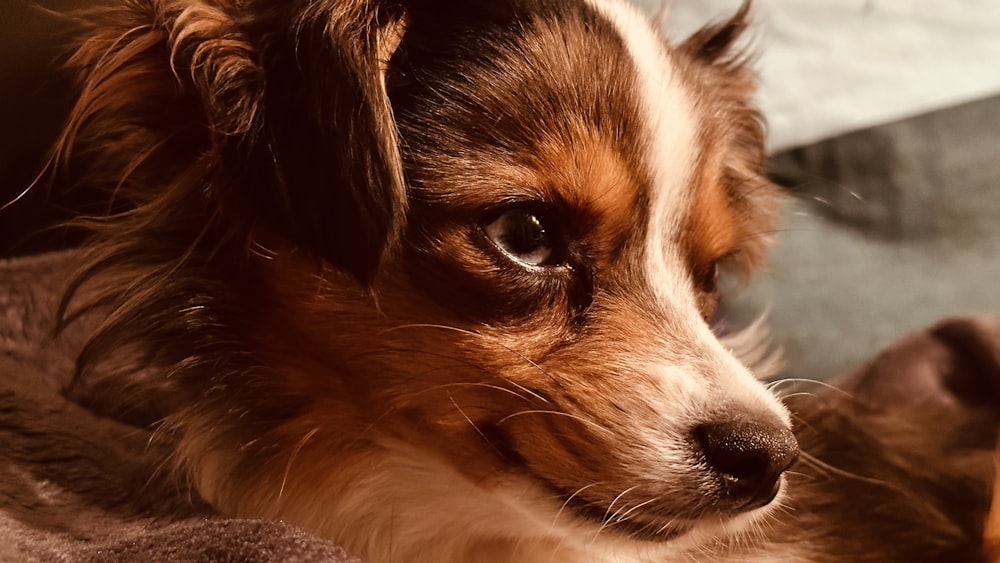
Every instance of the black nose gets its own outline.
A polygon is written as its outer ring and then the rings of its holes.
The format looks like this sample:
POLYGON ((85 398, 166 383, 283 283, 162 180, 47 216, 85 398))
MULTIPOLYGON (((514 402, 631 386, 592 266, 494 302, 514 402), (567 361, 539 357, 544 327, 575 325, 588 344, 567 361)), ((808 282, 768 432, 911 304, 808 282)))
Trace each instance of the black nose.
POLYGON ((741 508, 749 509, 767 505, 778 493, 780 475, 795 462, 799 453, 798 443, 793 434, 780 423, 771 424, 752 420, 733 420, 725 422, 706 424, 695 428, 695 436, 709 464, 721 477, 724 493, 741 508))

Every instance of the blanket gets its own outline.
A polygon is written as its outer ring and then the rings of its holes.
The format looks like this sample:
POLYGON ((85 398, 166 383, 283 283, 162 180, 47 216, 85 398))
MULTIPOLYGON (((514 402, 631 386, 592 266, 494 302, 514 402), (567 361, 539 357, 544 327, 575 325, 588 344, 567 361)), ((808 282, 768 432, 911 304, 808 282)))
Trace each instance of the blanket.
POLYGON ((158 451, 149 429, 104 416, 91 397, 85 406, 70 393, 75 357, 93 324, 83 321, 54 336, 53 324, 70 252, 0 262, 0 562, 81 561, 344 562, 357 561, 333 543, 313 537, 282 523, 224 518, 205 504, 183 482, 161 466, 166 452, 158 451))
MULTIPOLYGON (((314 537, 285 523, 229 518, 214 511, 181 479, 164 468, 165 446, 152 439, 153 429, 112 414, 121 408, 101 408, 99 393, 82 402, 73 382, 74 360, 96 320, 84 319, 56 335, 53 326, 58 299, 65 282, 72 251, 0 262, 0 561, 317 561, 340 562, 358 561, 332 542, 314 537)), ((812 493, 792 503, 788 524, 773 527, 771 543, 809 542, 833 551, 853 541, 876 560, 916 561, 955 556, 971 561, 981 556, 983 527, 993 478, 992 453, 1000 423, 1000 319, 987 318, 951 320, 901 340, 860 370, 830 385, 779 384, 796 418, 796 431, 806 453, 791 477, 812 493)))

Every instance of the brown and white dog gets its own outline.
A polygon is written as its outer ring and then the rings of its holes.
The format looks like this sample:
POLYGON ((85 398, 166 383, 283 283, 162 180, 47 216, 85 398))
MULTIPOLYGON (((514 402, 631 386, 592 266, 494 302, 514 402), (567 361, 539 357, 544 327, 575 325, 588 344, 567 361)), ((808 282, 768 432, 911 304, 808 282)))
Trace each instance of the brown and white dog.
POLYGON ((735 42, 746 24, 747 9, 676 44, 660 36, 638 11, 617 0, 127 0, 88 15, 89 31, 70 64, 80 70, 82 92, 58 148, 66 175, 113 191, 120 211, 89 222, 96 235, 66 304, 68 320, 95 308, 110 312, 81 357, 82 378, 122 396, 122 416, 157 424, 176 444, 176 460, 208 502, 227 514, 284 520, 339 542, 368 561, 655 561, 708 557, 749 541, 784 499, 784 473, 799 454, 787 411, 709 327, 718 298, 717 271, 726 266, 748 272, 759 261, 774 219, 777 191, 765 180, 762 124, 750 101, 756 82, 735 42))

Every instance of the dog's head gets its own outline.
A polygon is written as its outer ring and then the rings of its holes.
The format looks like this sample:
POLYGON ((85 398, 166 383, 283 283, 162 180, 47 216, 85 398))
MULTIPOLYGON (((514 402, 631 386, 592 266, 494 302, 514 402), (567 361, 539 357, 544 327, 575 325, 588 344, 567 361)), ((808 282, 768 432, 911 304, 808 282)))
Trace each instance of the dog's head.
POLYGON ((160 347, 146 357, 169 365, 183 409, 170 419, 183 436, 181 452, 209 499, 228 511, 286 518, 379 559, 404 542, 423 546, 475 542, 563 542, 567 549, 584 549, 591 538, 659 549, 718 532, 771 502, 797 450, 785 410, 711 331, 719 268, 752 269, 773 226, 774 190, 763 176, 763 129, 749 101, 755 82, 734 42, 745 25, 746 10, 675 45, 660 37, 636 11, 614 0, 469 2, 455 0, 311 1, 139 0, 113 10, 74 59, 86 72, 85 90, 63 142, 99 147, 92 180, 112 184, 135 208, 101 226, 91 273, 106 271, 102 300, 118 310, 89 352, 139 337, 160 347), (142 274, 155 291, 122 281, 142 274))

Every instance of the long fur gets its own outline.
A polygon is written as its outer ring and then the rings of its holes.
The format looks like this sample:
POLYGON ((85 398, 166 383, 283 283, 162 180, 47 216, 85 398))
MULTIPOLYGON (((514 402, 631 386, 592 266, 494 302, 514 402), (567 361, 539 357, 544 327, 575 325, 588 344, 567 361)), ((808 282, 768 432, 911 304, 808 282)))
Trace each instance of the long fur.
POLYGON ((788 413, 711 332, 719 268, 734 265, 747 272, 760 261, 774 222, 777 192, 764 176, 763 125, 750 103, 755 81, 735 43, 746 24, 747 8, 679 44, 668 43, 619 3, 310 0, 128 0, 84 16, 85 37, 70 62, 79 72, 82 92, 56 149, 64 175, 107 190, 120 212, 81 221, 93 231, 84 262, 63 302, 63 322, 100 310, 106 319, 79 356, 80 393, 118 391, 122 410, 110 414, 157 426, 175 449, 175 464, 217 508, 233 514, 284 519, 344 543, 373 561, 524 560, 557 558, 624 561, 697 553, 750 525, 773 508, 743 509, 690 436, 701 425, 747 420, 787 438, 788 413), (556 264, 523 266, 485 239, 482 228, 508 209, 527 209, 545 219, 563 244, 556 264), (672 106, 660 107, 650 85, 667 88, 672 106))

